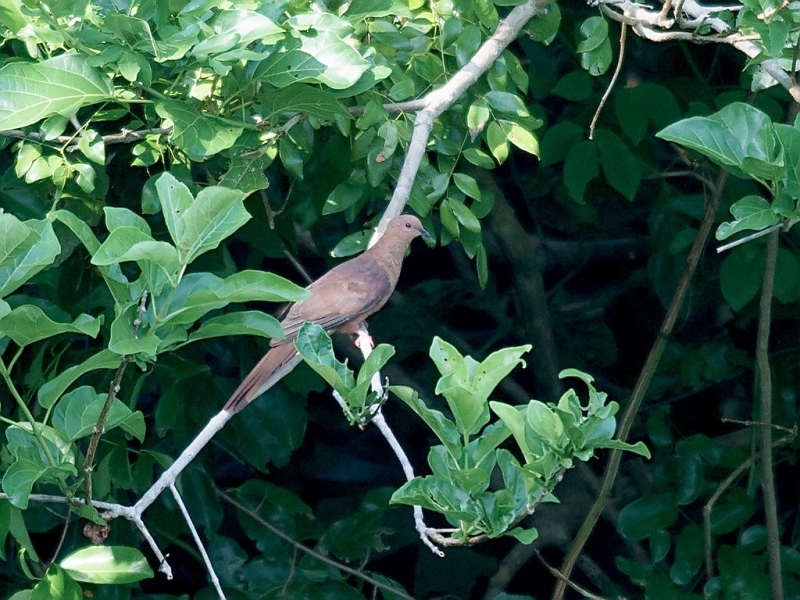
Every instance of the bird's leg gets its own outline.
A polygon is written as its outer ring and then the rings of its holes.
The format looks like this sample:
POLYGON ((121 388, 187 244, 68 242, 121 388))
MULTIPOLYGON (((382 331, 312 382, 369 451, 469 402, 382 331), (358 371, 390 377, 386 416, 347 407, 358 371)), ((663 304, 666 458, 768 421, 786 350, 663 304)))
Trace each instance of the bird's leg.
POLYGON ((366 322, 364 321, 359 322, 354 343, 362 352, 366 358, 375 346, 374 342, 367 329, 366 322))

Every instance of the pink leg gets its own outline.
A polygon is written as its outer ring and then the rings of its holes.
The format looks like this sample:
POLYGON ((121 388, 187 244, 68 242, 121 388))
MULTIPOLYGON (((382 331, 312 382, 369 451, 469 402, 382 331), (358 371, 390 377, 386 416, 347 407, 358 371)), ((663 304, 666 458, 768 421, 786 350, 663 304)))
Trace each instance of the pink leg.
POLYGON ((362 321, 359 323, 358 328, 356 335, 355 345, 364 352, 364 344, 366 344, 366 348, 370 350, 375 347, 374 342, 369 333, 366 327, 366 323, 362 321))

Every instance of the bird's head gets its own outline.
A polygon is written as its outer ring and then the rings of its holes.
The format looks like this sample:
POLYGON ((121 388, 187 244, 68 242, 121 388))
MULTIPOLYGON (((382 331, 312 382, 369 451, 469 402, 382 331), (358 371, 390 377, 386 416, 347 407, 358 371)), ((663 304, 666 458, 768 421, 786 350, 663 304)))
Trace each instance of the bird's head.
POLYGON ((430 238, 431 234, 425 230, 420 221, 416 216, 410 215, 401 215, 392 219, 389 223, 384 235, 390 235, 395 238, 409 241, 420 235, 426 238, 430 238))

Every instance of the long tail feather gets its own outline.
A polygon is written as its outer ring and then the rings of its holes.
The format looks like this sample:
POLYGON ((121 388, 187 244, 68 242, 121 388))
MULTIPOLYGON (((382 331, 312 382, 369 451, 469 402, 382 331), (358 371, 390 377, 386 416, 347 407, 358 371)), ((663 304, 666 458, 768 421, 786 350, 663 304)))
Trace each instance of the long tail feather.
POLYGON ((302 360, 292 343, 286 343, 271 348, 245 378, 225 404, 224 410, 235 413, 241 410, 255 398, 267 390, 288 373, 302 360))

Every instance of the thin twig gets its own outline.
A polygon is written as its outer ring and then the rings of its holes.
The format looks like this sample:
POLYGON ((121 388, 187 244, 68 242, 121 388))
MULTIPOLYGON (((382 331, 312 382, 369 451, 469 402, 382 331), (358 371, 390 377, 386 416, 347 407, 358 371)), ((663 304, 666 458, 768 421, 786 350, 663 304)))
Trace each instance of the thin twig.
MULTIPOLYGON (((729 176, 723 169, 719 175, 715 186, 710 189, 711 197, 707 200, 704 217, 696 236, 687 260, 687 264, 664 319, 660 332, 649 353, 621 419, 617 435, 618 439, 625 441, 654 375, 676 322, 680 314, 693 277, 709 238, 722 191, 729 176)), ((589 538, 607 503, 620 468, 622 453, 618 450, 612 450, 603 478, 600 491, 565 557, 560 570, 565 577, 569 577, 582 550, 589 538)), ((553 600, 561 600, 566 590, 566 583, 558 580, 552 596, 553 600)))
POLYGON ((404 162, 391 199, 378 225, 376 234, 370 242, 370 246, 374 244, 385 229, 391 219, 401 213, 409 199, 414 180, 424 157, 435 119, 458 99, 495 62, 502 52, 518 35, 526 23, 535 15, 543 11, 552 0, 530 0, 516 7, 499 24, 493 35, 489 37, 473 56, 468 63, 453 75, 445 85, 431 92, 424 97, 424 107, 416 115, 413 131, 404 162))
POLYGON ((771 322, 771 309, 774 286, 779 237, 779 231, 775 230, 768 236, 762 288, 761 292, 756 351, 756 360, 760 405, 760 420, 764 422, 758 426, 758 431, 762 456, 760 463, 762 493, 764 501, 765 522, 767 533, 767 550, 773 600, 784 600, 781 566, 780 535, 772 456, 772 379, 769 361, 769 338, 771 322))
POLYGON ((585 597, 591 600, 607 600, 603 597, 592 593, 572 581, 566 577, 557 569, 551 566, 544 558, 538 550, 535 550, 536 554, 540 561, 551 574, 556 577, 559 581, 563 581, 567 585, 585 597))
POLYGON ((226 600, 221 584, 198 532, 184 503, 174 483, 171 483, 169 488, 189 528, 196 545, 201 555, 213 585, 221 600, 226 600))
POLYGON ((413 597, 402 591, 387 585, 357 570, 351 568, 313 550, 300 543, 264 519, 253 510, 237 501, 221 490, 217 489, 217 494, 226 501, 249 516, 272 533, 298 550, 338 570, 349 574, 364 581, 377 588, 389 592, 407 600, 414 600, 413 597))
MULTIPOLYGON (((703 507, 704 551, 705 558, 706 576, 708 580, 712 580, 714 576, 713 563, 713 541, 711 531, 711 516, 714 506, 724 491, 747 469, 757 460, 761 457, 761 453, 757 452, 749 457, 724 479, 703 507)), ((789 430, 789 434, 778 440, 772 444, 773 448, 792 442, 797 435, 797 426, 789 430)), ((760 423, 750 423, 755 425, 760 423)))
POLYGON ((599 116, 602 111, 619 76, 623 63, 626 45, 627 30, 628 26, 622 22, 621 28, 619 46, 619 55, 616 67, 611 79, 598 105, 591 122, 589 129, 589 138, 591 141, 594 137, 594 132, 599 116))

